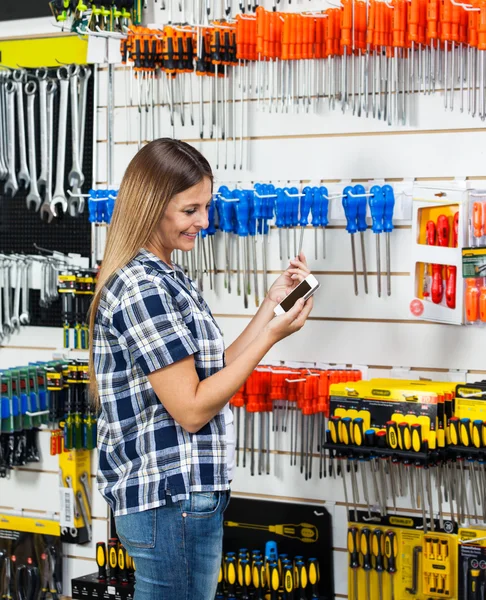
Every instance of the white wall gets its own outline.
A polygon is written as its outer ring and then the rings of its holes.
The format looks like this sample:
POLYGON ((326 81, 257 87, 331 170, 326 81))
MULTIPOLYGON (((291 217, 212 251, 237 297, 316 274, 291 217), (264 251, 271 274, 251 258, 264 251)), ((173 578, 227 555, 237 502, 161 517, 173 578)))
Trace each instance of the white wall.
MULTIPOLYGON (((391 127, 372 119, 358 118, 325 109, 318 114, 271 114, 257 110, 256 102, 251 102, 245 139, 248 167, 241 171, 219 169, 215 174, 219 183, 247 185, 251 182, 307 181, 330 182, 330 190, 340 189, 350 180, 388 179, 404 189, 410 189, 413 178, 446 182, 456 178, 472 178, 471 186, 483 187, 486 174, 484 155, 486 133, 480 121, 458 112, 444 112, 442 95, 438 92, 435 96, 414 98, 412 126, 391 127)), ((369 365, 369 375, 385 377, 396 367, 412 368, 414 377, 449 379, 448 370, 468 370, 467 379, 482 378, 486 370, 480 330, 411 321, 408 310, 412 289, 408 256, 412 241, 410 222, 404 221, 392 235, 392 296, 378 299, 376 295, 376 266, 372 233, 367 233, 367 256, 370 273, 370 292, 367 297, 362 292, 355 298, 353 291, 349 241, 342 220, 334 219, 327 233, 327 258, 314 261, 313 235, 307 233, 304 246, 312 268, 322 283, 311 319, 303 331, 275 346, 268 355, 269 360, 369 365)), ((338 597, 347 597, 346 572, 347 567, 345 509, 341 487, 331 480, 305 480, 280 452, 271 457, 279 463, 270 476, 251 477, 248 469, 238 468, 233 485, 235 495, 326 504, 334 517, 335 580, 338 597)), ((33 474, 22 468, 7 481, 0 481, 0 507, 52 510, 56 503, 56 465, 47 452, 48 433, 41 433, 44 461, 33 474)), ((137 108, 125 106, 125 74, 122 67, 115 70, 115 182, 119 183, 128 162, 137 150, 137 108), (127 109, 131 125, 131 138, 127 138, 127 109)), ((0 350, 0 368, 49 356, 61 343, 61 331, 29 329, 0 350)), ((205 281, 205 296, 224 331, 228 345, 243 330, 253 310, 244 310, 242 299, 225 292, 219 274, 216 292, 210 292, 207 277, 205 281)), ((102 188, 107 182, 106 104, 107 71, 104 67, 100 73, 97 184, 102 188)), ((66 577, 95 570, 93 544, 88 547, 68 546, 66 577)), ((175 135, 199 148, 215 167, 216 144, 214 140, 199 140, 196 105, 196 125, 182 128, 177 120, 175 135)), ((270 280, 286 265, 278 259, 278 233, 272 229, 269 250, 270 280)), ((106 509, 97 496, 94 529, 94 542, 106 538, 106 509)), ((157 107, 156 112, 157 135, 171 135, 167 107, 157 107)), ((193 92, 197 101, 197 85, 193 92)), ((339 217, 337 206, 333 215, 339 217)))

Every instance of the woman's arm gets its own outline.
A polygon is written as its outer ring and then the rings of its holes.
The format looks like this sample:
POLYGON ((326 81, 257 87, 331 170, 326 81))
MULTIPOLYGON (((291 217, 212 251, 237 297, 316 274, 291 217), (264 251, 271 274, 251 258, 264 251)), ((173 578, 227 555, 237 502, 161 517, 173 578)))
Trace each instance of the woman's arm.
POLYGON ((199 431, 205 425, 220 411, 243 384, 268 351, 276 342, 301 329, 314 304, 310 298, 305 304, 300 301, 287 313, 276 318, 259 332, 226 367, 200 382, 195 368, 194 357, 191 355, 148 375, 149 381, 159 399, 169 413, 183 428, 192 433, 199 431))
POLYGON ((273 309, 278 304, 266 297, 257 312, 243 331, 233 343, 227 348, 225 353, 226 357, 226 365, 230 365, 241 353, 262 331, 269 322, 273 319, 274 315, 273 309))

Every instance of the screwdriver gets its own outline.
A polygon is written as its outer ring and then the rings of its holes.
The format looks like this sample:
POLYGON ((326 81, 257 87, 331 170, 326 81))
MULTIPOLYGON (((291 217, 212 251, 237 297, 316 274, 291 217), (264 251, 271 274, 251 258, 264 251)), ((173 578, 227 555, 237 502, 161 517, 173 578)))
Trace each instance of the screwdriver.
POLYGON ((270 561, 269 565, 270 569, 269 574, 269 584, 271 595, 271 600, 277 600, 279 587, 280 587, 280 576, 278 566, 278 561, 270 561))
POLYGON ((297 583, 298 593, 297 595, 299 600, 306 600, 307 597, 305 593, 308 583, 307 569, 305 563, 301 560, 297 560, 295 564, 296 569, 297 573, 297 577, 298 585, 297 583))
POLYGON ((347 223, 346 227, 346 231, 350 234, 353 272, 354 287, 355 295, 358 295, 358 286, 357 277, 356 260, 355 243, 354 236, 357 231, 358 206, 357 199, 350 196, 349 192, 353 193, 353 186, 346 186, 343 191, 342 205, 343 205, 347 223))
POLYGON ((275 224, 278 229, 279 237, 279 255, 281 261, 283 257, 282 248, 282 230, 285 225, 285 220, 286 198, 283 189, 277 188, 275 191, 277 196, 275 204, 275 215, 276 217, 275 224))
POLYGON ((370 573, 372 566, 371 559, 370 536, 371 532, 369 528, 365 527, 361 530, 360 543, 360 550, 362 557, 362 568, 364 569, 366 577, 366 594, 367 600, 371 600, 371 588, 370 573))
POLYGON ((314 199, 314 195, 312 190, 309 186, 305 186, 303 190, 303 194, 300 201, 300 219, 299 223, 301 228, 299 244, 298 251, 298 256, 300 256, 302 249, 303 245, 304 233, 305 229, 308 224, 308 218, 314 199))
POLYGON ((294 600, 294 586, 293 565, 290 563, 283 565, 283 587, 285 594, 284 596, 285 600, 294 600))
POLYGON ((394 576, 397 571, 396 562, 397 552, 398 554, 397 540, 395 532, 389 529, 385 534, 385 555, 387 559, 387 571, 389 575, 390 581, 390 600, 395 600, 394 587, 394 576))
POLYGON ((395 202, 393 188, 389 185, 385 185, 381 188, 385 198, 384 223, 383 230, 386 234, 386 259, 387 281, 387 295, 391 296, 391 282, 390 249, 390 235, 394 228, 393 223, 393 217, 395 202))
MULTIPOLYGON (((315 187, 311 189, 312 191, 311 213, 312 217, 311 223, 314 229, 315 260, 319 259, 318 258, 318 229, 321 225, 321 194, 319 194, 319 188, 315 187)), ((304 192, 307 190, 304 188, 304 192)))
POLYGON ((320 598, 318 591, 318 582, 320 581, 320 577, 319 564, 317 558, 308 558, 308 576, 309 582, 312 587, 312 591, 311 600, 320 598))
POLYGON ((107 562, 106 547, 105 542, 98 542, 96 545, 96 560, 98 567, 98 581, 102 582, 106 582, 107 577, 107 573, 106 566, 107 562))
POLYGON ((379 600, 383 600, 383 572, 384 568, 383 551, 383 533, 380 529, 376 529, 373 531, 372 548, 372 552, 375 559, 375 569, 378 574, 378 578, 379 600))
POLYGON ((364 288, 367 295, 368 293, 368 288, 367 269, 365 247, 365 239, 364 234, 368 228, 366 218, 367 197, 364 186, 360 185, 355 185, 352 193, 356 197, 357 203, 357 229, 360 233, 361 248, 363 269, 364 288))
POLYGON ((324 186, 320 186, 318 195, 320 207, 320 227, 322 228, 322 232, 323 252, 322 256, 325 260, 326 256, 326 228, 329 223, 328 217, 329 205, 329 196, 328 189, 324 186))
POLYGON ((350 557, 350 561, 349 566, 353 571, 353 600, 358 600, 358 571, 359 567, 358 540, 358 527, 352 527, 348 529, 348 550, 350 557))
POLYGON ((372 220, 372 230, 375 235, 376 233, 376 250, 377 272, 377 291, 378 297, 381 297, 381 260, 380 235, 383 231, 383 227, 385 204, 385 200, 381 186, 371 186, 370 193, 369 204, 372 220))
POLYGON ((109 575, 109 579, 110 583, 117 583, 118 567, 118 558, 117 553, 118 547, 118 543, 116 539, 110 539, 108 543, 108 553, 109 575))

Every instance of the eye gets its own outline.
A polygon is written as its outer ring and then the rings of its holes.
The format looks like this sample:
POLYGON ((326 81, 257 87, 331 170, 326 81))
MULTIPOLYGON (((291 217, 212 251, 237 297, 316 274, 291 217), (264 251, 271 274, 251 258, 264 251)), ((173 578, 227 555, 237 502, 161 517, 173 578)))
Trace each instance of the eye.
POLYGON ((195 209, 189 209, 184 211, 185 213, 185 214, 189 215, 193 215, 196 211, 195 209))

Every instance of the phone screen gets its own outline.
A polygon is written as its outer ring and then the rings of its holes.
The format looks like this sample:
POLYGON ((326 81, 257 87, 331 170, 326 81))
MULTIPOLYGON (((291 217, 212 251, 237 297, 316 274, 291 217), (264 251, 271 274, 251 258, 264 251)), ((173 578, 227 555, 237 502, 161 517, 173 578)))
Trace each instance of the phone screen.
POLYGON ((301 298, 312 289, 308 282, 304 279, 280 304, 280 305, 286 313, 291 309, 299 298, 301 298))

